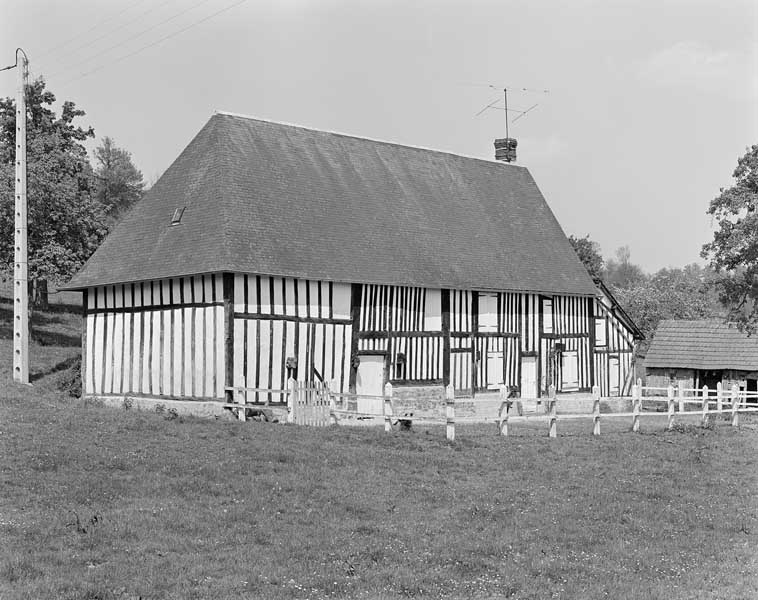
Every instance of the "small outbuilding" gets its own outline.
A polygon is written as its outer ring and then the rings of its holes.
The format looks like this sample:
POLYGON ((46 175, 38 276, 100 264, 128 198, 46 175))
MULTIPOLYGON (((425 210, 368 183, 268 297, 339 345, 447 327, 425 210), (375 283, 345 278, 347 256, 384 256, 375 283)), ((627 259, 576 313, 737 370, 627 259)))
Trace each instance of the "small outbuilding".
POLYGON ((720 382, 723 387, 730 387, 736 383, 742 390, 758 392, 758 337, 750 337, 735 326, 718 319, 704 320, 664 320, 659 324, 645 359, 647 385, 657 387, 682 384, 686 388, 700 388, 706 384, 711 390, 720 382))

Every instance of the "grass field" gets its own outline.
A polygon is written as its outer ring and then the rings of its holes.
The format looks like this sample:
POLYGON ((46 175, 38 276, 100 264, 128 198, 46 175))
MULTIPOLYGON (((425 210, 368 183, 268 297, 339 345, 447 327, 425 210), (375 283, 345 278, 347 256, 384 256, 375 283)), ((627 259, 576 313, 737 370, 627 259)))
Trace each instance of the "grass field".
POLYGON ((98 599, 209 598, 744 598, 758 598, 758 430, 750 420, 737 430, 720 421, 707 430, 693 425, 663 433, 665 418, 644 421, 642 434, 628 433, 628 424, 603 424, 603 436, 592 438, 590 422, 561 424, 558 439, 547 439, 546 426, 512 425, 513 437, 498 438, 492 425, 458 427, 456 444, 446 444, 442 427, 388 435, 372 428, 305 428, 271 423, 200 420, 124 409, 108 409, 70 399, 55 388, 66 364, 77 352, 78 315, 61 307, 38 317, 42 343, 33 347, 35 386, 29 390, 9 383, 10 339, 2 329, 3 382, 0 413, 0 598, 98 599))

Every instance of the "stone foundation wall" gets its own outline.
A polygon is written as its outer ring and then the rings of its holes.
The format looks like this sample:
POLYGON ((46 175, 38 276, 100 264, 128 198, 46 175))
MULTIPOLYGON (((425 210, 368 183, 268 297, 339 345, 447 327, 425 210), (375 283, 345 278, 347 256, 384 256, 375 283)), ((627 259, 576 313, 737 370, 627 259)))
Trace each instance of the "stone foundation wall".
POLYGON ((393 403, 395 410, 399 415, 405 412, 412 412, 416 416, 425 416, 439 418, 444 418, 445 414, 445 388, 441 385, 433 386, 397 386, 393 387, 393 403))

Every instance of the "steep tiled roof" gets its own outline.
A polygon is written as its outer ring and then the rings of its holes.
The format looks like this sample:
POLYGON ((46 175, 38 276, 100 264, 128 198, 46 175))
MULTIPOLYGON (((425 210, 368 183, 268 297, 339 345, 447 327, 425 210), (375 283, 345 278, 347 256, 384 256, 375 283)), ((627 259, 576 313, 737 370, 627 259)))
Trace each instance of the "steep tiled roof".
POLYGON ((221 271, 233 271, 338 281, 489 290, 516 290, 591 295, 597 291, 526 168, 220 113, 215 114, 144 198, 115 229, 67 287, 74 290, 90 286, 221 271), (186 206, 180 225, 169 227, 174 210, 186 206))
POLYGON ((726 324, 719 320, 702 320, 696 321, 674 320, 664 320, 659 324, 645 359, 645 367, 672 367, 702 369, 711 369, 758 370, 758 338, 740 332, 736 327, 726 324))

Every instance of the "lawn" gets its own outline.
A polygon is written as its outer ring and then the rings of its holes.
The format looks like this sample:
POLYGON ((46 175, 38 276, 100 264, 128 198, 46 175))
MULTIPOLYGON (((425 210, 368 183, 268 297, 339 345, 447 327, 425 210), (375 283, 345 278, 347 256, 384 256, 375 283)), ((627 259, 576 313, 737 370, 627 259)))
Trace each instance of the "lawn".
MULTIPOLYGON (((629 423, 604 423, 601 437, 590 436, 591 422, 559 424, 559 438, 547 439, 546 425, 513 424, 511 438, 496 437, 493 426, 458 426, 456 443, 446 443, 442 426, 385 434, 381 429, 340 427, 317 429, 270 423, 202 420, 130 409, 109 409, 71 399, 55 388, 76 351, 77 314, 62 306, 47 315, 38 315, 40 328, 50 334, 32 347, 34 388, 23 388, 7 382, 11 367, 4 364, 0 420, 0 598, 142 599, 173 598, 687 598, 758 598, 758 487, 756 422, 743 418, 740 429, 719 421, 706 430, 692 424, 664 433, 665 418, 644 420, 641 434, 628 433, 629 423)), ((9 340, 3 331, 0 350, 10 363, 9 340)))

